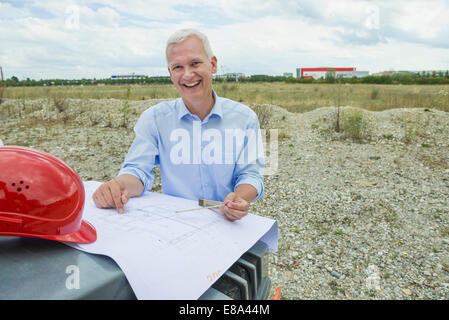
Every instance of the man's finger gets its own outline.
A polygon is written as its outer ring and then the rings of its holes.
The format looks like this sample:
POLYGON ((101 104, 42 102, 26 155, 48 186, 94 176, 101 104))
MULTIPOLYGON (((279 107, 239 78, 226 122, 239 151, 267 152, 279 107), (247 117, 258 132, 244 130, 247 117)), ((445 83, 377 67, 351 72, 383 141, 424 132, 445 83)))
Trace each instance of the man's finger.
POLYGON ((99 208, 103 207, 102 206, 102 204, 98 196, 98 192, 96 191, 93 195, 92 197, 96 206, 99 208))
POLYGON ((106 186, 104 186, 104 187, 100 189, 101 195, 105 205, 105 208, 113 208, 114 206, 113 199, 112 201, 112 196, 108 187, 106 186))
POLYGON ((247 214, 247 211, 243 210, 237 210, 230 208, 227 209, 228 213, 237 218, 240 219, 247 214))
POLYGON ((224 211, 225 215, 228 219, 229 220, 234 221, 240 219, 240 217, 233 212, 231 211, 233 210, 226 206, 225 205, 224 211))
POLYGON ((95 196, 98 204, 100 208, 107 208, 108 206, 107 202, 104 197, 101 187, 96 191, 96 195, 95 196))
POLYGON ((243 200, 241 201, 235 201, 227 203, 227 206, 230 208, 241 211, 247 211, 249 208, 249 203, 243 200))
POLYGON ((233 221, 237 219, 231 215, 227 212, 227 208, 228 209, 226 205, 223 205, 219 207, 219 209, 223 216, 228 220, 233 221))
POLYGON ((124 213, 124 205, 122 201, 122 197, 121 186, 114 179, 107 184, 111 194, 113 202, 119 213, 124 213))
POLYGON ((126 204, 130 197, 130 195, 127 189, 123 189, 122 194, 122 200, 123 204, 126 204))

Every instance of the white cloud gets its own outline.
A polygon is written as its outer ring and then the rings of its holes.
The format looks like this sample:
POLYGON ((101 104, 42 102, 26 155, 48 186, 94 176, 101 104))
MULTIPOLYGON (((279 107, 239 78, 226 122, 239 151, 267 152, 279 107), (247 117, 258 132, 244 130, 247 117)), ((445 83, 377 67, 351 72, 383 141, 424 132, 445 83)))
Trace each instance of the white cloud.
POLYGON ((0 2, 0 23, 2 20, 5 21, 11 19, 15 19, 27 17, 30 14, 26 8, 17 8, 8 3, 4 3, 0 2))
POLYGON ((220 65, 225 66, 227 71, 242 72, 249 74, 281 74, 302 66, 354 66, 361 70, 378 71, 392 67, 398 69, 449 69, 448 49, 449 27, 445 19, 449 14, 449 4, 444 1, 431 1, 431 6, 424 5, 422 1, 366 1, 344 0, 333 1, 317 0, 312 2, 300 1, 242 1, 232 0, 212 2, 203 0, 181 1, 144 1, 118 0, 76 1, 43 0, 24 3, 20 9, 9 3, 0 3, 0 43, 5 44, 0 46, 0 62, 7 76, 39 78, 62 77, 66 78, 107 77, 114 73, 135 72, 156 75, 167 75, 164 53, 166 38, 177 29, 185 27, 195 27, 208 34, 220 65), (72 25, 78 20, 74 14, 78 14, 79 27, 72 25))
POLYGON ((397 30, 398 34, 412 41, 425 43, 438 46, 444 43, 449 48, 449 25, 447 21, 449 14, 449 3, 446 1, 431 1, 427 2, 419 1, 410 1, 399 10, 392 10, 392 13, 389 26, 393 29, 397 30))

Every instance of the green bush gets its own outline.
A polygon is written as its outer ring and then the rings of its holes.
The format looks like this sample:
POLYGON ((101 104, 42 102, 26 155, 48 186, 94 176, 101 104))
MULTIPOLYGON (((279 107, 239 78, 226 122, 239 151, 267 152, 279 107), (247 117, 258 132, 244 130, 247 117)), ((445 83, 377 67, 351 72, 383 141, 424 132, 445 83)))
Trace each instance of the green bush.
POLYGON ((345 137, 359 142, 369 137, 368 130, 368 123, 364 117, 362 112, 357 110, 358 111, 345 111, 343 118, 343 129, 345 137))

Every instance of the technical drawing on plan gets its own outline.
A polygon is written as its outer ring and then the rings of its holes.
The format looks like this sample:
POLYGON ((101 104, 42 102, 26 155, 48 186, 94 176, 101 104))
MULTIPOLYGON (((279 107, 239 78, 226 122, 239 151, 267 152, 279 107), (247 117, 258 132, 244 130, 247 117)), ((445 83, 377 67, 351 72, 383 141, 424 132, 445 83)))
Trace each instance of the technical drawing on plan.
MULTIPOLYGON (((181 199, 173 202, 173 198, 162 194, 153 194, 145 198, 145 203, 141 202, 144 199, 134 198, 126 205, 126 212, 119 215, 115 209, 99 209, 94 207, 91 199, 85 199, 90 210, 85 210, 85 218, 94 225, 102 227, 102 235, 115 234, 133 234, 134 237, 140 237, 144 238, 146 243, 151 245, 152 250, 158 249, 163 250, 169 246, 179 250, 185 250, 187 245, 197 245, 213 234, 214 227, 218 227, 223 222, 223 218, 220 214, 208 209, 182 213, 175 213, 176 210, 198 206, 193 200, 181 199)), ((85 184, 86 194, 92 194, 92 184, 85 184)))
POLYGON ((176 214, 177 210, 199 207, 197 201, 185 199, 157 193, 145 192, 142 196, 133 198, 125 205, 125 214, 119 214, 116 209, 98 209, 93 202, 92 195, 101 183, 94 181, 84 182, 85 192, 85 202, 83 218, 97 229, 97 239, 94 243, 86 244, 65 243, 70 246, 87 252, 110 256, 120 267, 139 299, 197 299, 213 282, 209 274, 226 270, 246 251, 259 240, 266 242, 272 252, 277 250, 277 222, 268 218, 249 214, 242 219, 234 222, 227 221, 220 213, 207 209, 176 214))

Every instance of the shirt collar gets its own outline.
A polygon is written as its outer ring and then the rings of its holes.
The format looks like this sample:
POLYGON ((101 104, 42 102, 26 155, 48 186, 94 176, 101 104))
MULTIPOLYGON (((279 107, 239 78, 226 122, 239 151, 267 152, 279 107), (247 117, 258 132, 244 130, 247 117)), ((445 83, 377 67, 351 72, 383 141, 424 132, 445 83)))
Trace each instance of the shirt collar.
MULTIPOLYGON (((204 120, 205 122, 211 115, 217 115, 221 120, 223 117, 222 110, 222 106, 219 100, 220 98, 212 88, 212 95, 213 93, 215 103, 211 111, 206 117, 204 120)), ((183 101, 182 98, 179 98, 178 120, 180 120, 187 115, 191 115, 193 118, 193 114, 188 110, 183 101)))

